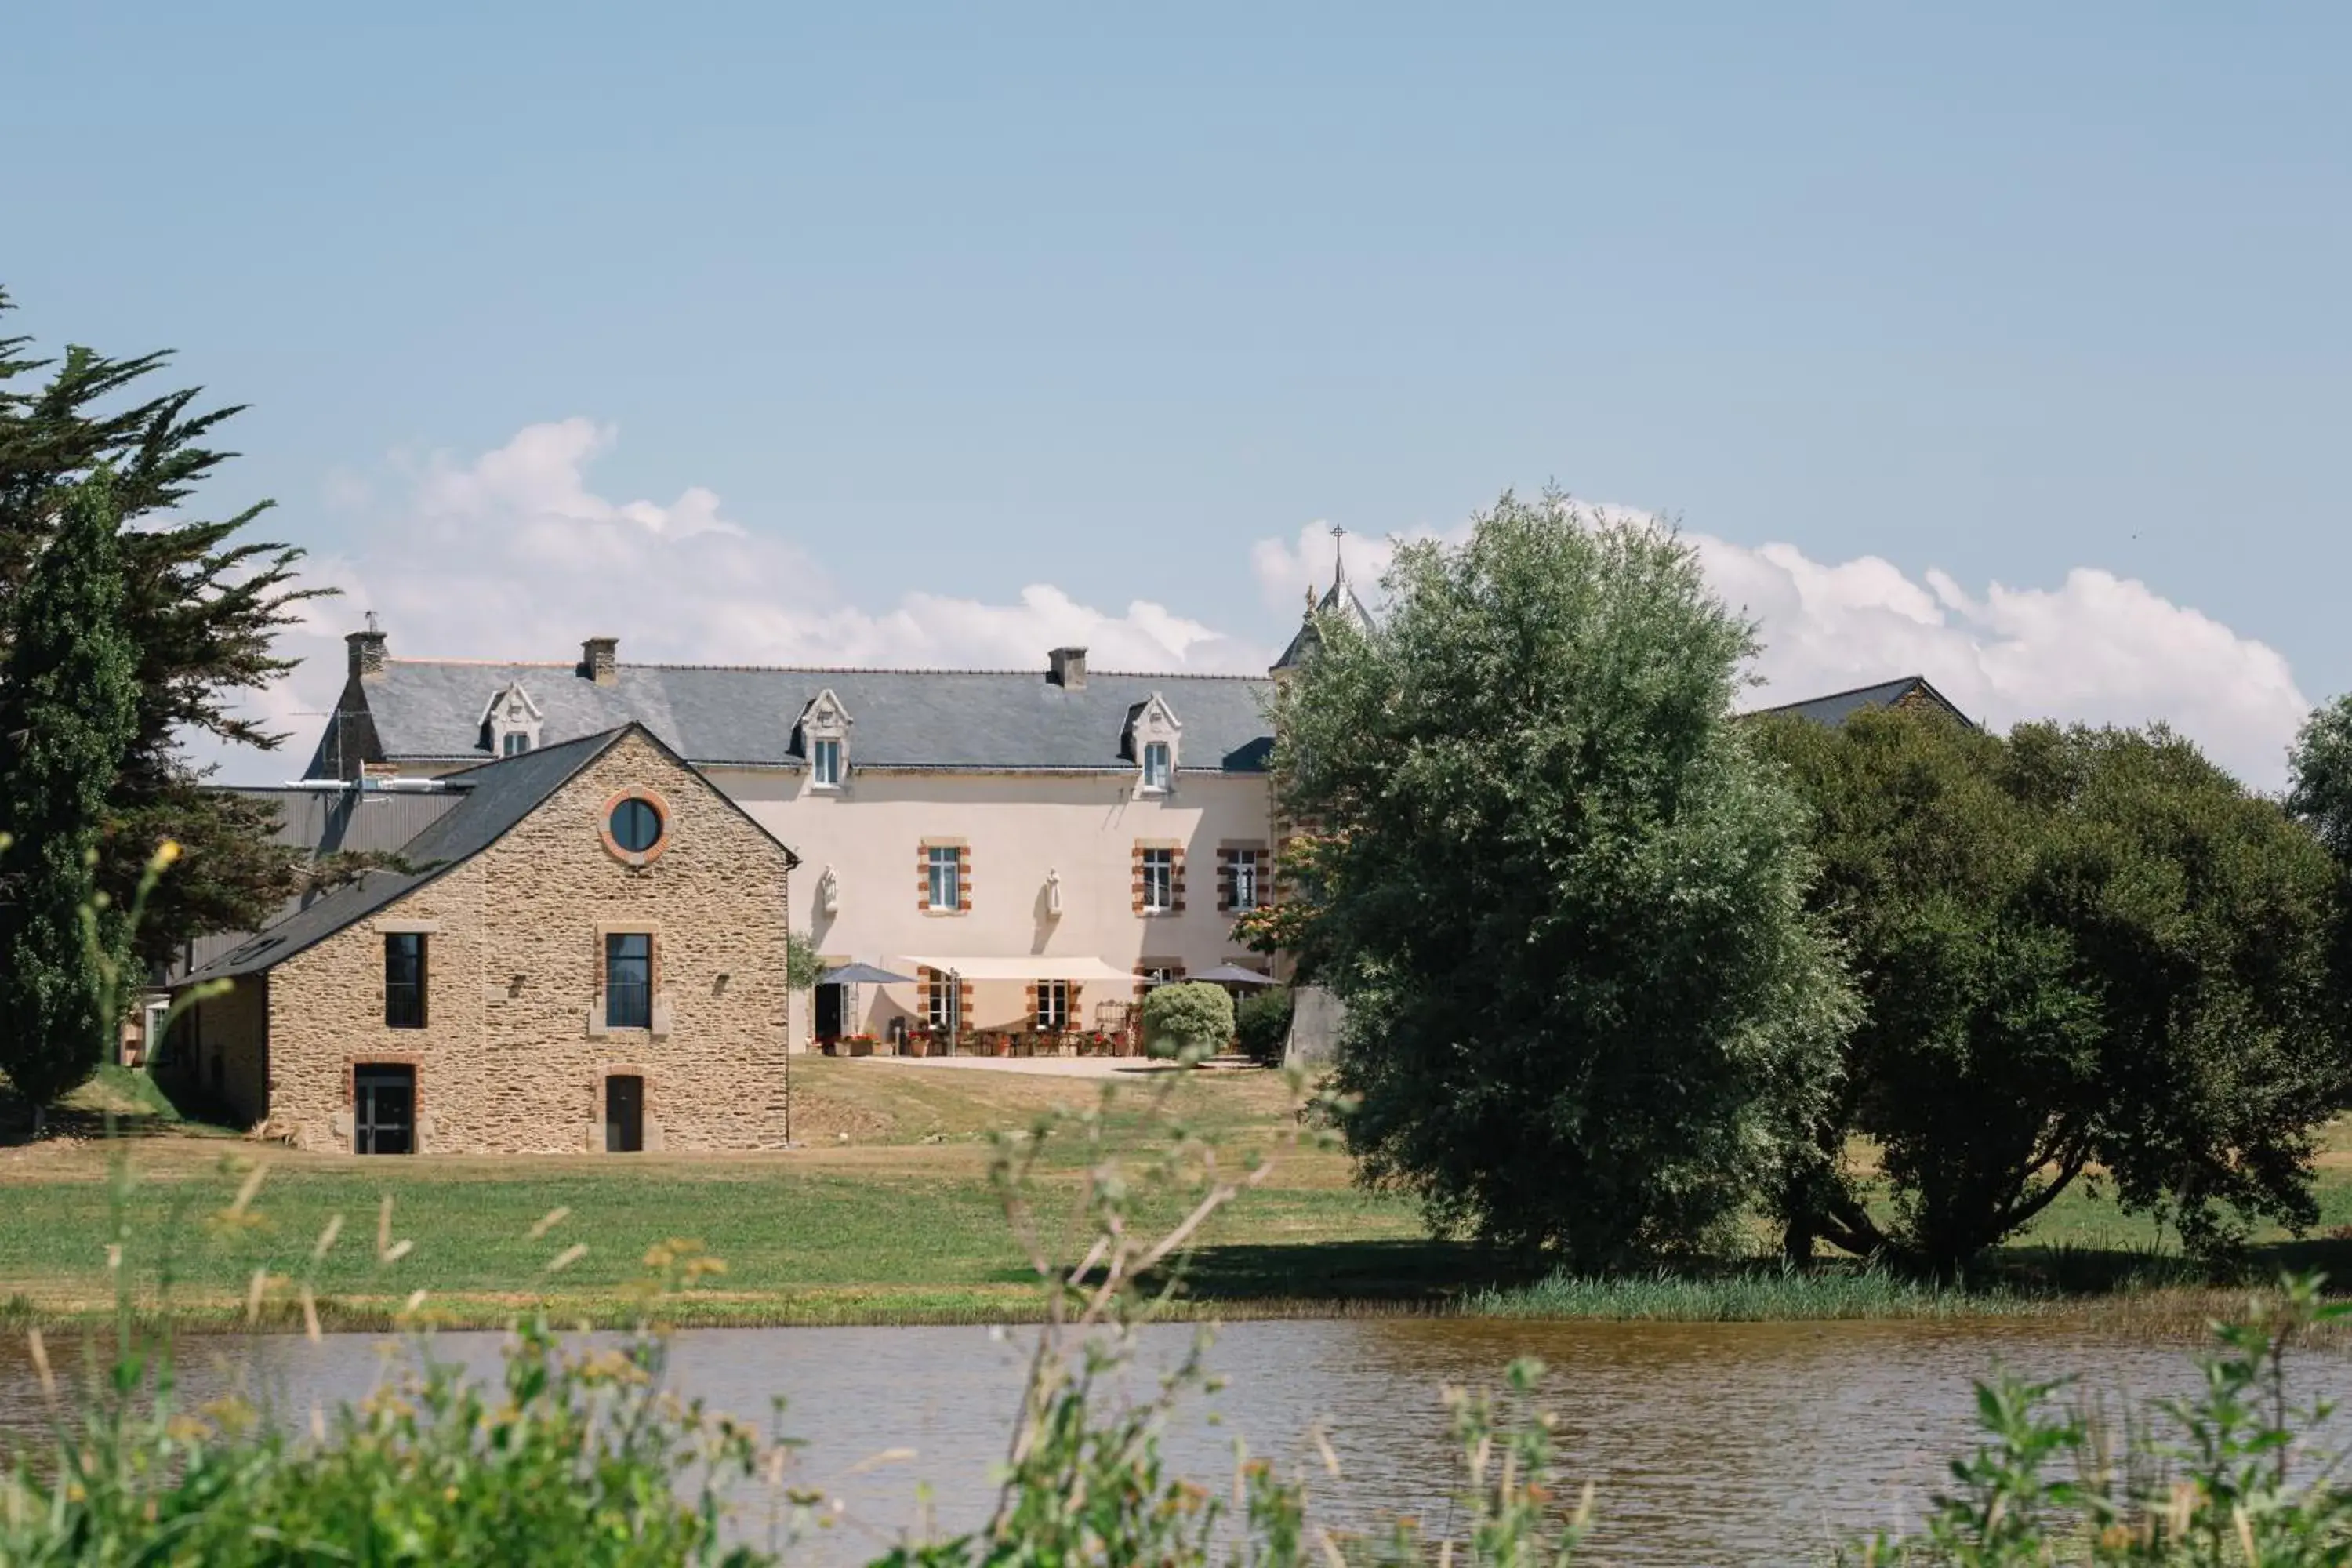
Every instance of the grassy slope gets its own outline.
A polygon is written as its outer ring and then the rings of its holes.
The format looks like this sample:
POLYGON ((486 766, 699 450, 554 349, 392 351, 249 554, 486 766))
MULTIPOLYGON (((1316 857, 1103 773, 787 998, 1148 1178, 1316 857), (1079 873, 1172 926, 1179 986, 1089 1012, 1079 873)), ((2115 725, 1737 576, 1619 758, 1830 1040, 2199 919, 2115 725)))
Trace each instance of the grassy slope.
MULTIPOLYGON (((689 1237, 729 1262, 729 1272, 699 1291, 697 1317, 712 1321, 966 1321, 1022 1316, 1034 1305, 1034 1284, 987 1183, 988 1131, 1021 1125, 1048 1106, 1092 1104, 1099 1086, 1081 1080, 814 1059, 795 1064, 796 1131, 810 1146, 789 1153, 730 1157, 370 1160, 268 1151, 170 1125, 135 1074, 102 1079, 84 1099, 137 1118, 126 1260, 145 1296, 169 1274, 175 1300, 208 1314, 234 1314, 256 1269, 296 1273, 331 1215, 342 1215, 344 1230, 317 1275, 330 1321, 374 1322, 417 1288, 463 1320, 498 1321, 517 1300, 541 1296, 565 1312, 611 1320, 628 1311, 624 1289, 656 1242, 689 1237), (248 1223, 217 1223, 239 1184, 222 1157, 262 1157, 270 1167, 248 1223), (394 1199, 393 1234, 413 1248, 388 1268, 373 1261, 378 1206, 394 1199), (589 1250, 559 1276, 543 1272, 550 1257, 574 1242, 589 1250), (538 1240, 530 1226, 558 1206, 572 1215, 538 1240)), ((1302 1146, 1281 1151, 1274 1178, 1213 1223, 1191 1283, 1193 1294, 1218 1311, 1462 1307, 1503 1315, 1803 1317, 2037 1310, 2042 1292, 1939 1295, 1884 1281, 1654 1280, 1513 1289, 1475 1249, 1425 1240, 1408 1201, 1357 1192, 1340 1154, 1302 1146)), ((108 1300, 109 1150, 96 1140, 0 1147, 0 1315, 49 1319, 97 1311, 108 1300)), ((2152 1227, 2079 1193, 2059 1202, 2010 1261, 2043 1279, 2089 1287, 2146 1265, 2161 1245, 2152 1227)), ((1289 1121, 1287 1091, 1274 1074, 1194 1075, 1177 1089, 1176 1109, 1236 1156, 1279 1147, 1289 1121)), ((2352 1221, 2352 1130, 2338 1124, 2322 1168, 2323 1227, 2352 1221)), ((1075 1194, 1076 1161, 1053 1161, 1048 1186, 1075 1194)), ((1173 1195, 1151 1206, 1173 1218, 1173 1195)))
MULTIPOLYGON (((710 1321, 993 1320, 1023 1314, 1034 1298, 1034 1281, 987 1180, 991 1130, 1021 1126, 1051 1105, 1091 1106, 1101 1090, 1090 1081, 816 1060, 795 1064, 796 1131, 810 1146, 793 1152, 728 1157, 565 1157, 392 1161, 311 1155, 196 1137, 150 1123, 126 1144, 138 1179, 130 1199, 128 1257, 143 1296, 169 1277, 176 1301, 221 1311, 241 1302, 254 1270, 297 1273, 331 1215, 344 1215, 343 1233, 317 1274, 328 1316, 370 1321, 419 1287, 468 1316, 499 1317, 517 1296, 537 1294, 600 1319, 626 1311, 621 1289, 642 1273, 646 1249, 671 1237, 690 1237, 729 1263, 729 1273, 698 1292, 710 1321), (259 1223, 219 1224, 240 1182, 223 1159, 262 1159, 270 1170, 251 1209, 259 1223), (380 1203, 394 1199, 393 1233, 413 1249, 389 1269, 373 1261, 380 1203), (551 1256, 575 1241, 590 1250, 557 1278, 542 1271, 551 1256), (533 1224, 561 1206, 572 1215, 541 1239, 529 1236, 533 1224)), ((1460 1273, 1456 1248, 1424 1242, 1410 1205, 1353 1189, 1343 1156, 1305 1146, 1282 1152, 1276 1176, 1211 1226, 1207 1287, 1221 1298, 1424 1296, 1460 1273)), ((110 1231, 109 1150, 97 1140, 0 1149, 0 1310, 47 1318, 94 1310, 108 1299, 102 1242, 110 1231)), ((1195 1074, 1176 1089, 1175 1108, 1189 1124, 1239 1157, 1276 1149, 1290 1123, 1287 1089, 1274 1074, 1195 1074)), ((1047 1163, 1046 1189, 1076 1198, 1076 1148, 1047 1163)), ((1145 1208, 1171 1221, 1182 1207, 1173 1194, 1145 1208)))

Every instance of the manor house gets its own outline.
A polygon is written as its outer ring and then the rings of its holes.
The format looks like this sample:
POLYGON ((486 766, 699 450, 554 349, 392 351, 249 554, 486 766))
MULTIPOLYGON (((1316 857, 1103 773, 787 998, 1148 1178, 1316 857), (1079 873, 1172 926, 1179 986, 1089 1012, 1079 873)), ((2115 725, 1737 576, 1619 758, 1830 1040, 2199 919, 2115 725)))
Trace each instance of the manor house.
MULTIPOLYGON (((793 1044, 967 1030, 1114 1028, 1146 985, 1227 967, 1268 972, 1269 959, 1233 942, 1234 917, 1270 900, 1276 834, 1268 795, 1268 686, 1314 652, 1318 617, 1370 618, 1340 572, 1266 679, 1096 670, 1083 647, 1055 647, 1028 670, 866 669, 628 663, 614 637, 586 638, 577 658, 513 663, 394 657, 388 633, 374 626, 350 634, 347 684, 308 769, 311 778, 388 793, 635 722, 651 732, 799 859, 794 913, 831 968, 865 964, 903 981, 823 985, 793 1005, 793 1044)), ((1944 700, 1913 677, 1794 707, 1832 723, 1858 706, 1944 700)))

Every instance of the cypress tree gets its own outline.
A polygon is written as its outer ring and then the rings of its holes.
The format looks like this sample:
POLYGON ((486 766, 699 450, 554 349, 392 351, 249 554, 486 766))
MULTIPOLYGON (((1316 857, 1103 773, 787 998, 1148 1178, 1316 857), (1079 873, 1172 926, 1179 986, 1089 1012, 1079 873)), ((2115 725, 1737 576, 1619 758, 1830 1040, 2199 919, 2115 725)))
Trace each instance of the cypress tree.
POLYGON ((103 992, 92 941, 121 943, 119 925, 83 914, 95 908, 96 869, 109 798, 136 726, 135 657, 125 629, 120 513, 110 472, 101 469, 68 493, 49 542, 28 563, 15 616, 5 679, 0 681, 0 816, 14 841, 0 858, 0 1068, 34 1108, 37 1134, 47 1106, 94 1072, 118 1019, 103 992))
POLYGON ((37 356, 26 336, 0 336, 0 687, 31 567, 55 536, 68 496, 100 468, 110 468, 118 524, 124 631, 134 664, 135 724, 118 761, 100 843, 98 886, 120 905, 129 900, 158 841, 177 840, 184 856, 151 898, 136 942, 142 961, 161 962, 194 935, 261 926, 299 886, 299 854, 273 841, 274 807, 205 787, 181 751, 184 740, 198 734, 268 750, 283 742, 241 709, 241 695, 268 686, 294 666, 274 649, 276 631, 298 619, 302 601, 331 591, 297 584, 298 549, 249 537, 267 501, 214 519, 196 510, 199 487, 234 455, 214 445, 235 407, 200 407, 197 388, 150 393, 151 379, 168 363, 163 353, 120 359, 76 345, 52 360, 37 356))

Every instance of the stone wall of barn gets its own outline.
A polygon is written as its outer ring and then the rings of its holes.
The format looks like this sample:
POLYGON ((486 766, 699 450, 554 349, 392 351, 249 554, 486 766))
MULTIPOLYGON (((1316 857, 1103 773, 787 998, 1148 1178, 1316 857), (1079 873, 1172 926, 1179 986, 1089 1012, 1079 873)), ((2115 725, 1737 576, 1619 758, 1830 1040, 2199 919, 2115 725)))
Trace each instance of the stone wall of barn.
POLYGON ((644 1145, 648 1151, 744 1150, 781 1145, 785 1132, 787 853, 697 775, 633 733, 584 769, 491 848, 273 970, 268 985, 269 1116, 303 1148, 351 1150, 353 1139, 353 1068, 374 1063, 415 1068, 419 1151, 425 1153, 584 1152, 604 1148, 605 1080, 618 1074, 644 1079, 644 1145), (624 931, 653 936, 655 994, 651 1028, 607 1028, 603 1003, 604 935, 624 931), (426 1009, 423 1028, 388 1027, 385 1014, 385 936, 407 931, 426 934, 426 1009), (605 832, 614 801, 642 792, 660 806, 667 829, 651 855, 624 855, 605 832))

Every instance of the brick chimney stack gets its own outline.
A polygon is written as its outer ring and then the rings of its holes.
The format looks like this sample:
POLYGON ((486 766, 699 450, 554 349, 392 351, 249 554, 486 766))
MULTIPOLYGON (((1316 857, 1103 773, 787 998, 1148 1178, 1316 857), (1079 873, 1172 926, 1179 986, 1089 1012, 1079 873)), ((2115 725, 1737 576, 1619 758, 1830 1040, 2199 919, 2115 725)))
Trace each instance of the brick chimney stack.
POLYGON ((1063 647, 1049 651, 1048 682, 1069 690, 1084 689, 1087 680, 1087 648, 1080 647, 1063 647))
POLYGON ((600 686, 614 685, 617 679, 617 638, 613 637, 593 637, 583 640, 579 672, 600 686))
POLYGON ((347 634, 348 672, 353 679, 381 675, 385 665, 387 637, 379 627, 374 612, 367 613, 365 629, 347 634))

